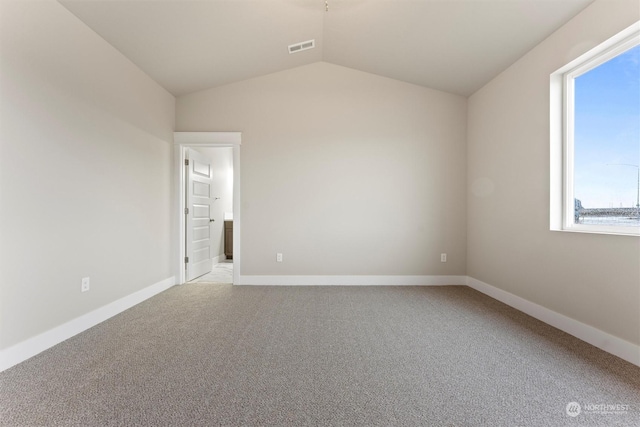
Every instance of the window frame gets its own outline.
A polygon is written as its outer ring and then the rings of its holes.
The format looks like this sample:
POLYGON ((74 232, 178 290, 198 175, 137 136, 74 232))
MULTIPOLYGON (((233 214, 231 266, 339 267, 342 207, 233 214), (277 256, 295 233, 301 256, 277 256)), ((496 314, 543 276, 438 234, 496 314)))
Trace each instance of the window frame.
POLYGON ((640 236, 640 227, 620 226, 613 226, 575 223, 574 167, 574 82, 576 78, 588 72, 632 48, 640 44, 640 21, 639 21, 551 74, 550 84, 551 104, 550 112, 551 138, 551 183, 550 230, 559 231, 640 236))

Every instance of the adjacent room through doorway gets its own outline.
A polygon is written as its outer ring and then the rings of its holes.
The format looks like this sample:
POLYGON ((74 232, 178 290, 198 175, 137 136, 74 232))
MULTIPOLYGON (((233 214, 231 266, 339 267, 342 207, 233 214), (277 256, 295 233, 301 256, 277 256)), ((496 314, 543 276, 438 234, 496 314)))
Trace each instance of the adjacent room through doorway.
POLYGON ((185 185, 184 211, 185 217, 185 238, 183 242, 185 253, 185 278, 188 283, 218 283, 233 284, 233 147, 187 147, 185 151, 184 181, 185 185))
POLYGON ((240 284, 241 256, 240 246, 241 218, 240 205, 241 201, 240 186, 240 154, 241 132, 174 132, 174 204, 176 219, 174 223, 176 283, 183 284, 196 280, 213 271, 216 265, 227 264, 218 268, 229 270, 232 274, 232 280, 225 279, 225 283, 240 284))

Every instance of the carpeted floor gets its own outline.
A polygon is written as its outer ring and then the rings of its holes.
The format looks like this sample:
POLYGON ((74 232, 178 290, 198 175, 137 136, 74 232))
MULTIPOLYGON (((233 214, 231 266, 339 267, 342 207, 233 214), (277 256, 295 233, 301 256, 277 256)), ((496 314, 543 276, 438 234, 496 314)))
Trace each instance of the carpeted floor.
POLYGON ((0 374, 0 424, 11 426, 241 426, 640 426, 640 369, 466 287, 251 287, 194 283, 175 287, 35 357, 0 374), (565 411, 568 403, 579 402, 582 411, 573 418, 565 411))

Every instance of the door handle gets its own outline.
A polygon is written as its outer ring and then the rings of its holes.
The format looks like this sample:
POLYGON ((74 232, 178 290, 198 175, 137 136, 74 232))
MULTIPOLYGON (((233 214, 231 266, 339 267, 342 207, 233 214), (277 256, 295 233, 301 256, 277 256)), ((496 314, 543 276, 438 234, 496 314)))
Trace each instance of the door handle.
POLYGON ((214 222, 215 220, 214 219, 210 219, 210 222, 214 222))

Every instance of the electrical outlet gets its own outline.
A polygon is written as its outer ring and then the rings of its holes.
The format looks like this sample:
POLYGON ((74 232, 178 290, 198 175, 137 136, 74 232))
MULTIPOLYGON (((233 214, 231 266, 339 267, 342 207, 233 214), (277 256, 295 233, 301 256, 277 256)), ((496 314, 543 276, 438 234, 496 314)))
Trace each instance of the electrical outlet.
POLYGON ((283 262, 283 254, 281 253, 277 253, 276 260, 278 262, 283 262))
POLYGON ((84 277, 83 279, 82 277, 81 292, 85 292, 90 290, 90 278, 88 277, 84 277))
POLYGON ((441 262, 447 262, 447 254, 445 253, 441 253, 441 262))

